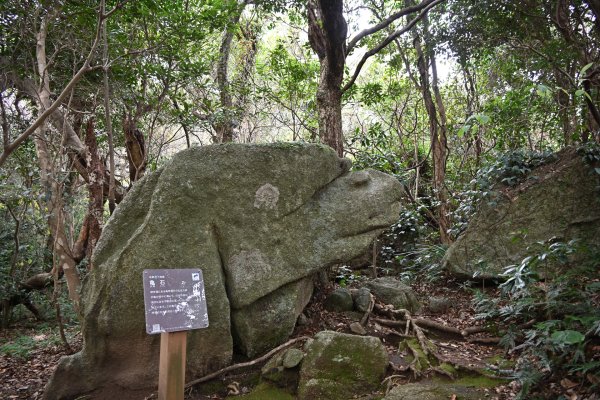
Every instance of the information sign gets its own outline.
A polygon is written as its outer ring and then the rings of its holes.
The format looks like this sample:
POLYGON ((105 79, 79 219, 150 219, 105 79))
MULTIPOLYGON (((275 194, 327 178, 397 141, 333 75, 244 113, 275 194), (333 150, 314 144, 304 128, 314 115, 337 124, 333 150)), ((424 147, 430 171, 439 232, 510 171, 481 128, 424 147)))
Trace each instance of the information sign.
POLYGON ((148 334, 154 334, 204 328, 209 326, 203 278, 201 269, 149 269, 143 272, 144 299, 145 303, 146 330, 148 334))

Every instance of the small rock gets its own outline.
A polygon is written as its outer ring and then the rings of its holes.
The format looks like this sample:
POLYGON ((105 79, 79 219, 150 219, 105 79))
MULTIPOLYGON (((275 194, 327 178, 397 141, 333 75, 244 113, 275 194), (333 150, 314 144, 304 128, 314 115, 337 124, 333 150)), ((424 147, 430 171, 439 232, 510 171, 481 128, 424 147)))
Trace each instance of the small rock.
POLYGON ((450 299, 446 297, 441 296, 439 297, 430 297, 428 307, 430 312, 436 314, 442 314, 448 311, 451 305, 450 299))
POLYGON ((377 298, 387 304, 392 304, 397 309, 406 309, 412 313, 416 313, 420 310, 421 306, 414 292, 410 287, 391 277, 379 277, 367 283, 368 287, 377 298))
POLYGON ((297 319, 297 325, 299 326, 303 326, 308 325, 309 321, 307 317, 304 313, 303 313, 299 315, 297 319))
POLYGON ((295 369, 286 369, 283 365, 283 360, 287 352, 284 353, 280 352, 271 358, 261 369, 261 381, 270 383, 278 387, 293 390, 297 387, 298 381, 298 371, 295 369))
POLYGON ((354 333, 360 335, 365 335, 367 332, 362 325, 358 322, 354 322, 349 325, 350 330, 354 333))
POLYGON ((361 312, 366 312, 369 307, 371 298, 371 294, 370 290, 366 287, 361 287, 363 288, 358 289, 353 297, 355 309, 361 312))
POLYGON ((324 305, 326 310, 336 312, 352 311, 353 307, 353 301, 352 296, 349 290, 345 288, 338 288, 329 295, 326 299, 324 305))
POLYGON ((283 367, 289 369, 298 366, 304 357, 304 353, 300 350, 295 348, 291 348, 284 353, 283 360, 283 367))

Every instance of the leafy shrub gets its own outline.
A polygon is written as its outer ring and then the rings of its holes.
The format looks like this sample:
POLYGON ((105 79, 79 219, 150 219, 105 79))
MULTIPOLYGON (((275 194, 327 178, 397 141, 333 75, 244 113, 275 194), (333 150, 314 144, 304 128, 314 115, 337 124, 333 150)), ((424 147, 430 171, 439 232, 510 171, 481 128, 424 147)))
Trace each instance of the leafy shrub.
POLYGON ((517 265, 508 266, 504 273, 506 280, 500 287, 501 291, 500 297, 490 298, 480 293, 475 296, 474 303, 481 319, 501 319, 503 325, 508 327, 500 343, 509 349, 521 352, 520 362, 515 372, 515 378, 521 382, 520 398, 526 398, 542 379, 546 382, 560 379, 568 374, 581 381, 600 382, 600 359, 587 351, 593 340, 600 335, 600 287, 598 269, 600 262, 600 249, 589 247, 574 240, 566 243, 552 239, 545 242, 540 242, 530 249, 530 254, 517 265))

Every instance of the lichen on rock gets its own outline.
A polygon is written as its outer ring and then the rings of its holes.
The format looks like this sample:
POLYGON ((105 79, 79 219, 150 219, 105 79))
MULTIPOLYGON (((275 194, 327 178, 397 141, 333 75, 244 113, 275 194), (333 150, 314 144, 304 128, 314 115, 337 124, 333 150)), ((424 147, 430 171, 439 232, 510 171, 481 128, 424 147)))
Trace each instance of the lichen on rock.
POLYGON ((93 258, 94 267, 83 287, 83 351, 62 359, 45 392, 47 399, 71 398, 107 385, 125 388, 155 388, 158 369, 159 336, 145 334, 142 276, 143 269, 202 268, 210 323, 209 328, 188 332, 187 371, 189 376, 201 376, 230 364, 235 345, 246 354, 255 354, 286 340, 310 296, 310 277, 324 267, 353 258, 366 250, 377 235, 396 220, 399 215, 401 186, 393 177, 376 171, 350 172, 350 161, 338 157, 332 149, 321 145, 284 143, 263 145, 226 144, 193 148, 177 153, 167 165, 136 183, 110 219, 96 247, 93 258))

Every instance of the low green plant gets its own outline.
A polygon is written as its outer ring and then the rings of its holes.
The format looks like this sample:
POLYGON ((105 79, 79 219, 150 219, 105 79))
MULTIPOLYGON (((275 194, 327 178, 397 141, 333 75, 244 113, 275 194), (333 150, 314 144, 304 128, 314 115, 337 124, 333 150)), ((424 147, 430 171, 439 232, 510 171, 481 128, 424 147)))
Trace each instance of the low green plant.
POLYGON ((34 350, 47 348, 61 346, 62 342, 57 328, 52 327, 45 323, 37 325, 37 329, 20 334, 0 347, 0 354, 4 354, 8 356, 25 360, 29 358, 34 350))
POLYGON ((35 340, 31 337, 26 335, 22 335, 11 341, 1 346, 0 347, 0 353, 5 354, 9 356, 21 359, 26 359, 29 357, 30 353, 35 347, 35 340))
POLYGON ((536 389, 538 383, 559 380, 566 375, 584 382, 588 373, 600 380, 600 360, 586 352, 587 347, 600 333, 600 289, 598 267, 600 263, 600 251, 575 240, 565 242, 551 239, 530 248, 530 254, 517 265, 508 266, 503 274, 506 279, 500 286, 500 297, 489 297, 479 292, 474 296, 474 304, 479 317, 487 320, 498 319, 507 327, 501 342, 508 350, 520 352, 522 362, 516 366, 514 378, 521 382, 520 399, 526 398, 532 390, 536 389))
POLYGON ((442 264, 442 260, 448 247, 438 244, 433 244, 419 243, 411 250, 404 252, 397 256, 398 263, 404 267, 400 275, 402 280, 409 282, 419 276, 427 281, 433 282, 441 279, 443 273, 442 264))
POLYGON ((355 281, 357 277, 354 272, 350 267, 345 265, 342 265, 336 268, 335 275, 335 280, 340 286, 345 287, 349 284, 355 281))

